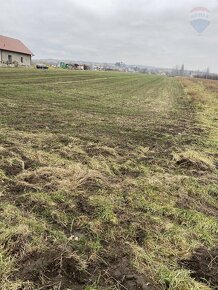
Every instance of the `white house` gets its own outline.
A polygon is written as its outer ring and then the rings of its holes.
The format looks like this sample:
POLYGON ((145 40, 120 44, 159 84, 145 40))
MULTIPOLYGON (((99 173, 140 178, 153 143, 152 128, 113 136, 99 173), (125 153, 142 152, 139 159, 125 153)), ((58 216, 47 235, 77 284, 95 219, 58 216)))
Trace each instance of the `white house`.
POLYGON ((15 65, 22 66, 30 66, 31 64, 31 58, 33 54, 20 40, 0 35, 0 66, 10 65, 13 66, 17 66, 15 65))

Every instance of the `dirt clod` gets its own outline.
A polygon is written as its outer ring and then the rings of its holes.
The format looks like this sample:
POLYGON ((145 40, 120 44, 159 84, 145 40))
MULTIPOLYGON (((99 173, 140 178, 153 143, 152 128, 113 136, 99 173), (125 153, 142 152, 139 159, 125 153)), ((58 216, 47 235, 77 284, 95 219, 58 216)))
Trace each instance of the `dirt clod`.
POLYGON ((156 290, 153 285, 154 285, 154 282, 150 283, 148 279, 142 275, 135 273, 129 264, 128 258, 127 257, 123 257, 119 263, 115 265, 114 266, 110 271, 110 274, 113 279, 119 283, 120 289, 125 290, 156 290))
POLYGON ((180 262, 182 266, 191 271, 191 276, 197 280, 197 281, 209 284, 214 288, 211 289, 218 289, 218 248, 213 249, 209 250, 206 248, 199 248, 192 254, 191 258, 187 260, 183 260, 180 262))
POLYGON ((38 287, 46 287, 51 284, 51 282, 55 285, 61 285, 61 289, 83 289, 82 286, 89 281, 89 277, 88 273, 77 256, 77 255, 72 253, 67 250, 59 248, 54 248, 41 253, 33 253, 21 261, 22 267, 19 272, 18 277, 25 281, 29 281, 34 283, 38 287))

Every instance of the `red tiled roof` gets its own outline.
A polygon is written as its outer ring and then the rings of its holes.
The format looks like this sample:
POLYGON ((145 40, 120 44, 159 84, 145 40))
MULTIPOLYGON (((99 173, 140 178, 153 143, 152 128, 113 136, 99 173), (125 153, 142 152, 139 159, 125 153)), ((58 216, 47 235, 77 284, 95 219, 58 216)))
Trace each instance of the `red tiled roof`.
POLYGON ((33 54, 20 40, 0 35, 0 50, 5 50, 10 51, 17 52, 30 55, 34 55, 33 54))

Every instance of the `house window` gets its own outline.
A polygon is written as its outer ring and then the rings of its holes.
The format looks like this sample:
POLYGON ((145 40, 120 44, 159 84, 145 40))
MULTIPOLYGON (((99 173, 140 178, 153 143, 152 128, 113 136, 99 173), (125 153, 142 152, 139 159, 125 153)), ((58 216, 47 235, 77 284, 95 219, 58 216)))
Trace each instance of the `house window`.
POLYGON ((8 55, 8 63, 11 64, 12 64, 12 55, 8 55))
POLYGON ((21 57, 21 63, 23 63, 23 57, 21 57))

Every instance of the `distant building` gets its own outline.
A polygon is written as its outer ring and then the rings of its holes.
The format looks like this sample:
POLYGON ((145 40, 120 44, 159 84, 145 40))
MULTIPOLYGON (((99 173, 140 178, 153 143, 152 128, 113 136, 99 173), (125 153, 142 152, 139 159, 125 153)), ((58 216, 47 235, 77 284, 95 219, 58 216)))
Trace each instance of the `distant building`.
POLYGON ((185 71, 184 67, 184 63, 181 67, 180 74, 182 76, 184 76, 184 71, 185 71))
POLYGON ((31 64, 31 58, 33 54, 20 40, 0 35, 0 66, 8 65, 11 66, 30 66, 31 64))

